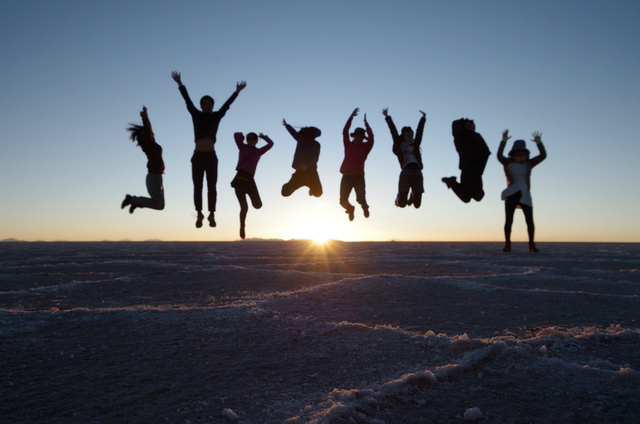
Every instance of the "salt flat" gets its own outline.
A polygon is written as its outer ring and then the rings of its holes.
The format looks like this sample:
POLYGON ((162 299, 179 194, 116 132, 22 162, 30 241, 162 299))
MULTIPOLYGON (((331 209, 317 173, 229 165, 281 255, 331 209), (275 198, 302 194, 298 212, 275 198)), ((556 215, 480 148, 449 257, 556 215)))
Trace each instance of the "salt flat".
POLYGON ((456 423, 476 421, 490 423, 634 423, 640 421, 640 244, 540 243, 541 253, 527 253, 525 244, 515 244, 513 252, 503 253, 498 243, 333 243, 323 246, 304 241, 245 241, 237 242, 189 243, 0 243, 0 422, 139 423, 456 423))

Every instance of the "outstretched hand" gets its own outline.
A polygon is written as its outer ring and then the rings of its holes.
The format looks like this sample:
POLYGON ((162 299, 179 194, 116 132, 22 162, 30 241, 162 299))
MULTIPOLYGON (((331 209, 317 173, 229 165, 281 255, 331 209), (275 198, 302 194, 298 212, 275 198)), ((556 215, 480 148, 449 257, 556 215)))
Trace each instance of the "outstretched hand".
POLYGON ((507 140, 511 138, 511 136, 509 136, 509 130, 507 129, 508 130, 504 130, 502 136, 502 142, 506 142, 507 140))
POLYGON ((180 86, 182 85, 181 78, 181 77, 180 73, 176 71, 172 71, 171 76, 174 81, 180 86))
POLYGON ((421 110, 419 112, 421 113, 424 118, 426 118, 426 113, 421 110))
POLYGON ((360 108, 355 108, 351 115, 351 119, 352 118, 358 115, 359 109, 360 108))
POLYGON ((141 113, 140 111, 140 116, 144 118, 148 117, 147 116, 147 110, 146 106, 143 106, 141 113))
POLYGON ((538 131, 534 131, 532 134, 533 138, 534 136, 533 141, 540 144, 541 140, 542 133, 538 131))
POLYGON ((236 86, 236 93, 238 93, 243 90, 246 86, 247 85, 246 81, 240 81, 242 82, 238 82, 236 86))
POLYGON ((287 126, 288 125, 285 119, 283 118, 282 122, 283 126, 287 126))
POLYGON ((388 117, 388 108, 384 108, 382 112, 385 117, 388 117))

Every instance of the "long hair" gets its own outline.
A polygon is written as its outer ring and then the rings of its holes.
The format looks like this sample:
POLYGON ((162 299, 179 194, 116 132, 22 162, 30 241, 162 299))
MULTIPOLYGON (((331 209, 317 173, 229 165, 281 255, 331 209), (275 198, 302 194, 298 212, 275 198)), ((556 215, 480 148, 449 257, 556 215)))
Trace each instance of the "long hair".
POLYGON ((144 126, 142 125, 133 124, 129 124, 129 126, 126 130, 130 132, 130 138, 132 142, 137 141, 139 146, 140 145, 140 141, 144 136, 144 126))

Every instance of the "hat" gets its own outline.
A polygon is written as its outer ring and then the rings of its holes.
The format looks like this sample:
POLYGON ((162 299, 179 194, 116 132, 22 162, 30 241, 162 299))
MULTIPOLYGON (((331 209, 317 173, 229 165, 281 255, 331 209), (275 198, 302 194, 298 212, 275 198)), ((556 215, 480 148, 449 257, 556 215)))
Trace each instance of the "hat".
POLYGON ((356 135, 360 136, 365 137, 365 129, 360 127, 357 127, 351 134, 352 137, 356 135))
POLYGON ((508 155, 511 156, 515 153, 521 152, 525 152, 527 155, 531 153, 529 151, 526 147, 526 145, 525 141, 520 139, 515 141, 511 150, 508 155))
POLYGON ((401 131, 401 135, 403 135, 407 132, 412 132, 413 134, 413 130, 408 126, 404 126, 406 127, 403 127, 401 131))

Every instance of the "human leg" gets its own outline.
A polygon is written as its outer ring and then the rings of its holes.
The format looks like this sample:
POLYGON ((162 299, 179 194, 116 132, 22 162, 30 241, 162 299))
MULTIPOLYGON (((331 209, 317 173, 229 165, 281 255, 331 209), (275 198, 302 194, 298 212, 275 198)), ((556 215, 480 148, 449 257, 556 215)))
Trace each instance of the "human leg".
POLYGON ((362 207, 365 218, 369 218, 369 207, 366 200, 366 187, 364 175, 358 175, 355 181, 354 186, 355 191, 356 195, 356 200, 362 207))
POLYGON ((539 251, 535 244, 534 239, 535 227, 533 217, 533 208, 530 206, 521 204, 521 207, 525 216, 525 220, 527 225, 528 238, 529 244, 529 252, 537 252, 539 251))
POLYGON ((235 193, 237 198, 240 205, 240 212, 239 216, 240 220, 240 236, 243 240, 245 237, 245 223, 248 210, 248 204, 246 198, 246 192, 239 188, 235 188, 235 193))
POLYGON ((507 252, 510 251, 511 246, 511 242, 510 238, 515 210, 519 202, 521 195, 520 191, 517 193, 508 197, 505 201, 505 224, 504 228, 505 242, 505 246, 503 251, 507 252))
POLYGON ((423 180, 423 176, 421 170, 411 170, 410 175, 411 197, 411 201, 414 207, 417 209, 421 206, 422 193, 424 192, 423 180))
POLYGON ((402 208, 406 207, 408 202, 408 196, 410 188, 408 170, 403 169, 400 174, 398 184, 398 193, 395 202, 395 206, 402 208))
MULTIPOLYGON (((477 201, 481 201, 485 194, 483 188, 482 175, 482 171, 474 170, 463 170, 461 173, 461 185, 468 198, 467 203, 472 198, 477 201)), ((461 200, 465 200, 461 198, 461 200)))
POLYGON ((210 227, 216 227, 215 216, 217 197, 217 187, 218 165, 218 160, 215 152, 207 152, 206 169, 205 167, 207 181, 208 201, 208 206, 209 214, 208 219, 210 227))
POLYGON ((291 196, 290 195, 305 184, 305 179, 301 171, 296 171, 292 175, 289 181, 282 186, 281 194, 285 197, 291 196))
POLYGON ((323 191, 319 176, 316 169, 308 169, 306 172, 306 180, 307 178, 306 184, 309 188, 309 195, 316 197, 321 197, 323 191))
POLYGON ((192 178, 194 189, 193 195, 195 210, 201 213, 202 209, 202 198, 203 182, 205 170, 205 166, 202 155, 198 152, 194 152, 194 154, 191 159, 192 167, 192 178))

